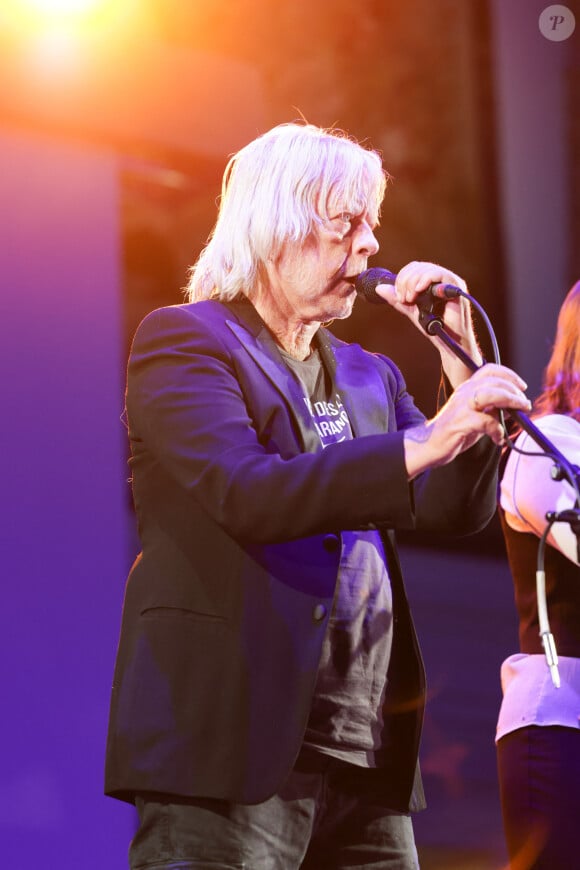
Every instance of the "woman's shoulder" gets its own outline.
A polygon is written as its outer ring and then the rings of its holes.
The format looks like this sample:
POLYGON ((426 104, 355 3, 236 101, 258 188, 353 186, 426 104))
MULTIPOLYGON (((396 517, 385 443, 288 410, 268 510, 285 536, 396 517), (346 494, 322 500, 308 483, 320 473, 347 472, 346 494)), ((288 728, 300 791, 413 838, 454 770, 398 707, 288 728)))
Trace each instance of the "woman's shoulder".
POLYGON ((542 432, 567 433, 571 434, 576 433, 580 436, 580 422, 573 417, 564 414, 552 413, 532 420, 542 432))
MULTIPOLYGON (((537 417, 532 418, 532 422, 537 429, 548 438, 553 438, 580 439, 580 422, 568 415, 553 413, 537 417)), ((519 448, 534 442, 531 435, 524 431, 519 434, 516 443, 519 448)))

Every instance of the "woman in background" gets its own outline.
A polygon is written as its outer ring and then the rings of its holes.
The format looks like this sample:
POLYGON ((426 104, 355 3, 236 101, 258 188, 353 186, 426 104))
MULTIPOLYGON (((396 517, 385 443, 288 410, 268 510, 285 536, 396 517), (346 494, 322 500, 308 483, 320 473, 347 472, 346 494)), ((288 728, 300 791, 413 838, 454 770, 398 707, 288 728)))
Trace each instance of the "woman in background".
MULTIPOLYGON (((509 657, 502 665, 501 676, 503 695, 496 736, 499 782, 506 841, 513 870, 568 870, 579 865, 580 801, 580 542, 569 523, 554 523, 548 537, 545 552, 546 598, 551 631, 556 645, 561 686, 554 687, 544 654, 539 629, 536 589, 536 573, 539 539, 547 526, 546 512, 574 508, 576 496, 570 483, 552 479, 553 460, 545 456, 530 436, 520 432, 507 460, 500 487, 500 514, 514 586, 515 600, 519 621, 519 653, 509 657)), ((543 391, 534 404, 532 415, 535 424, 572 465, 580 466, 580 280, 570 290, 561 306, 553 352, 544 373, 543 391)))

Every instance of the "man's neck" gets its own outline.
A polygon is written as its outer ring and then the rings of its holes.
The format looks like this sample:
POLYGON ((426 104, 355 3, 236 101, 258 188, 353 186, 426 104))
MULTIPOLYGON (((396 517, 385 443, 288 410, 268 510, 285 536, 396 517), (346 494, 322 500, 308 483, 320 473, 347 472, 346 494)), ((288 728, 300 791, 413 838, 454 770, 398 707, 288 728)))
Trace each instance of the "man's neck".
POLYGON ((251 300, 258 313, 280 346, 293 357, 299 360, 305 360, 311 355, 313 338, 322 324, 318 322, 305 322, 292 313, 286 312, 276 305, 271 303, 270 298, 258 296, 251 300))

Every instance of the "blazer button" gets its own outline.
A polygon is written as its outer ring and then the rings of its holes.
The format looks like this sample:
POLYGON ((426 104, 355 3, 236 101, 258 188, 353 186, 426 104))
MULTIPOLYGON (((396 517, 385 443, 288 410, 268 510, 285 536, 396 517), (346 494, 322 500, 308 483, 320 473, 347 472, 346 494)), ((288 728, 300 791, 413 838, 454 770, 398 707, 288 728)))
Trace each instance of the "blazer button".
POLYGON ((334 534, 326 534, 323 539, 323 543, 324 549, 328 552, 335 552, 339 549, 340 545, 340 540, 338 536, 334 534))
POLYGON ((315 623, 319 623, 323 620, 326 615, 327 610, 324 604, 318 603, 314 608, 312 613, 313 619, 315 623))

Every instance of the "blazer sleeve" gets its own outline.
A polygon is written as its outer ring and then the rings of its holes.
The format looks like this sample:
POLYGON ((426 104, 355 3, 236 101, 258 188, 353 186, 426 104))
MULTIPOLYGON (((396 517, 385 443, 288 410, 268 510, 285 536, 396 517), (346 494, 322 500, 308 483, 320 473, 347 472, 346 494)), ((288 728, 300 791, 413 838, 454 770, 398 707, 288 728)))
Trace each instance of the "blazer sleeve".
MULTIPOLYGON (((461 536, 478 532, 490 522, 496 510, 500 449, 487 437, 483 437, 474 445, 446 465, 434 468, 416 477, 410 484, 415 526, 416 531, 461 536)), ((397 430, 413 427, 425 419, 415 406, 412 398, 408 393, 400 372, 388 358, 381 357, 383 363, 391 368, 397 430)), ((439 406, 443 404, 452 392, 452 388, 446 379, 442 377, 438 399, 439 406)))
MULTIPOLYGON (((380 434, 332 445, 319 453, 303 453, 297 440, 294 455, 281 455, 275 442, 258 437, 257 427, 268 428, 268 420, 255 420, 253 396, 240 388, 239 365, 253 370, 253 393, 265 389, 265 378, 219 321, 209 323, 201 317, 208 312, 200 304, 159 309, 147 316, 136 332, 129 362, 126 402, 134 477, 146 472, 147 462, 160 463, 173 480, 188 492, 219 525, 237 540, 249 543, 273 543, 337 530, 364 527, 379 519, 391 526, 412 528, 414 520, 404 461, 402 433, 380 434)), ((293 419, 288 415, 287 430, 292 438, 293 419)))

